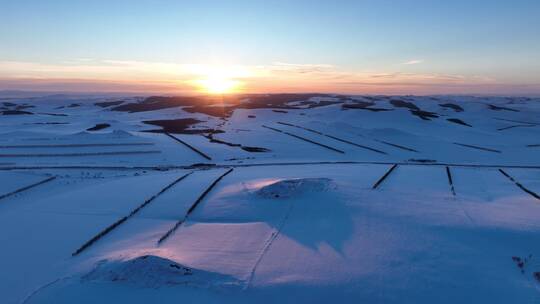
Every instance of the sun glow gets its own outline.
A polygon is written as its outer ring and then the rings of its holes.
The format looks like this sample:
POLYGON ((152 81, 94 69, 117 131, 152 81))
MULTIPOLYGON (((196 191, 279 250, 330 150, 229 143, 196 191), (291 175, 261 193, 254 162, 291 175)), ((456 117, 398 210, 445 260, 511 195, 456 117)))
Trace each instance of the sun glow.
POLYGON ((198 66, 193 66, 192 73, 199 76, 199 77, 190 82, 195 86, 201 91, 208 94, 224 94, 237 93, 242 90, 245 83, 241 80, 251 77, 252 73, 244 68, 237 66, 219 66, 197 65, 198 66))
POLYGON ((211 94, 222 94, 233 93, 237 91, 241 85, 240 81, 228 78, 221 77, 217 77, 209 77, 205 79, 201 79, 196 81, 199 87, 205 92, 211 94))

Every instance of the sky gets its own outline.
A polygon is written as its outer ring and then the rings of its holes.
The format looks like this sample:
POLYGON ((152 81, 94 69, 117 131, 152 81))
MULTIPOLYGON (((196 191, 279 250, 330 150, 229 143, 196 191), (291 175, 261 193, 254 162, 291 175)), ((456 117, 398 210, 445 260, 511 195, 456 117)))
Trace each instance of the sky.
POLYGON ((176 1, 54 0, 46 1, 0 0, 0 90, 76 91, 81 92, 139 92, 177 94, 246 92, 251 93, 295 92, 319 92, 364 94, 540 94, 540 0, 455 0, 451 1, 435 0, 325 0, 252 1, 221 0, 176 1))

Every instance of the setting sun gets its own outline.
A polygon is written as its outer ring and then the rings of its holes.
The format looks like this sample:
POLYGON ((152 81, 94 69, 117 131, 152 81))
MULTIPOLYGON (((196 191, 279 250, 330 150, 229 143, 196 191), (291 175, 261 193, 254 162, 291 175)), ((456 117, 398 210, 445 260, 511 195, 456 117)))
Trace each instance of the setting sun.
POLYGON ((240 87, 241 83, 240 81, 232 79, 220 77, 209 77, 205 79, 201 79, 196 81, 197 85, 205 92, 211 94, 222 94, 233 93, 240 87))

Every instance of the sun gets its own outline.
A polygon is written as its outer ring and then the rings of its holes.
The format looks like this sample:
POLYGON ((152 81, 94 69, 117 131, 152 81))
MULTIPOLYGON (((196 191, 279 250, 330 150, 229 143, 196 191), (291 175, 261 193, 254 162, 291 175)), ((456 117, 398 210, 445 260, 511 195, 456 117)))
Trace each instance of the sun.
POLYGON ((241 86, 241 82, 237 80, 225 77, 213 76, 208 76, 207 78, 198 80, 196 82, 200 89, 205 92, 211 94, 224 94, 233 93, 237 91, 241 86))
POLYGON ((194 78, 188 82, 200 92, 208 94, 219 95, 243 92, 245 84, 245 80, 252 77, 252 73, 244 67, 240 66, 222 65, 193 65, 190 70, 194 78))

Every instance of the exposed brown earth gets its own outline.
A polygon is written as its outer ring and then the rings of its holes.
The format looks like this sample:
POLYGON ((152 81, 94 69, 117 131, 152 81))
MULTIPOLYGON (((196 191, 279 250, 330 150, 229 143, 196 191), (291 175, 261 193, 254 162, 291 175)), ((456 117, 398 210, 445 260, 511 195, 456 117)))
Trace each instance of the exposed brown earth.
POLYGON ((443 104, 439 104, 439 106, 447 108, 451 108, 452 109, 456 112, 462 112, 465 110, 462 107, 456 104, 450 103, 447 103, 443 104))
POLYGON ((142 121, 144 122, 142 123, 158 126, 163 129, 149 130, 146 132, 163 133, 189 134, 213 133, 217 130, 209 129, 189 129, 194 125, 203 121, 191 118, 187 118, 183 119, 159 120, 142 121))
POLYGON ((471 127, 473 126, 459 119, 455 118, 448 118, 447 121, 462 125, 470 127, 471 127))
POLYGON ((270 95, 236 95, 217 97, 212 96, 166 97, 160 97, 156 96, 147 98, 140 102, 124 104, 110 109, 116 111, 136 112, 151 111, 169 108, 182 107, 184 111, 191 113, 200 113, 217 117, 225 118, 231 116, 236 109, 279 109, 283 110, 292 109, 304 109, 306 104, 309 108, 326 106, 331 104, 340 103, 339 101, 325 100, 318 102, 308 100, 313 97, 321 97, 336 98, 332 95, 322 94, 274 94, 270 95), (291 102, 301 102, 299 106, 290 105, 291 102))
POLYGON ((87 131, 96 131, 104 129, 110 127, 110 124, 106 123, 99 123, 101 124, 97 124, 93 127, 87 129, 87 131))

